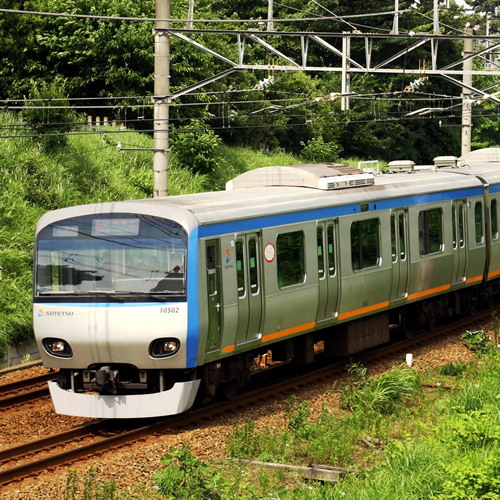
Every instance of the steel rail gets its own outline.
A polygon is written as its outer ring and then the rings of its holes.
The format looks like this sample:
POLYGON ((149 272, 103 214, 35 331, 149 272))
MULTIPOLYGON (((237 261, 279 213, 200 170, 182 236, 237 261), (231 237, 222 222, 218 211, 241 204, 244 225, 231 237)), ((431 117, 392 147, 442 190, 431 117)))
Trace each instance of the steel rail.
POLYGON ((30 378, 7 384, 0 385, 0 410, 4 410, 16 405, 45 397, 49 395, 49 390, 46 385, 39 387, 56 376, 54 372, 30 378))

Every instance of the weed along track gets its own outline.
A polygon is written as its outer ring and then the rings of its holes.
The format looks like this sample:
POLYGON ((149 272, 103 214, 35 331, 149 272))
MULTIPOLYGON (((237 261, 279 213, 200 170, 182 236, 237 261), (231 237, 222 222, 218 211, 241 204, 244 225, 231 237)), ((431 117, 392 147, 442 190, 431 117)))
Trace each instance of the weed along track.
MULTIPOLYGON (((30 480, 20 481, 24 478, 37 477, 37 488, 42 488, 44 484, 56 482, 65 483, 62 477, 69 466, 76 467, 76 462, 88 464, 102 464, 115 481, 117 466, 132 483, 144 479, 145 467, 149 478, 159 464, 160 458, 170 447, 188 443, 195 454, 201 459, 225 456, 226 439, 233 427, 235 421, 241 422, 252 421, 262 426, 280 427, 276 420, 282 417, 291 397, 311 401, 311 413, 319 413, 323 404, 327 403, 333 409, 339 404, 338 394, 331 389, 335 381, 347 380, 345 369, 348 364, 344 361, 300 374, 269 386, 269 379, 276 380, 280 377, 278 369, 264 369, 256 379, 253 390, 226 402, 221 402, 180 415, 146 423, 142 419, 133 423, 121 421, 99 421, 77 426, 79 419, 70 420, 72 429, 50 436, 43 436, 42 427, 49 425, 60 417, 52 412, 50 418, 40 422, 32 421, 29 428, 32 434, 30 442, 16 447, 12 446, 0 450, 0 494, 5 498, 17 498, 14 491, 35 488, 30 480), (263 378, 265 372, 273 373, 271 377, 263 378), (33 439, 38 435, 42 435, 41 440, 33 439), (142 471, 137 476, 137 467, 142 471), (64 466, 64 472, 57 469, 64 466)), ((425 335, 351 358, 350 362, 366 364, 376 374, 404 362, 406 352, 414 352, 414 367, 424 370, 427 365, 436 363, 436 359, 448 362, 463 362, 471 354, 459 340, 464 329, 479 327, 481 319, 471 318, 425 335)), ((5 413, 5 420, 17 419, 20 411, 16 413, 5 413)), ((490 311, 482 315, 482 321, 492 315, 490 311)))

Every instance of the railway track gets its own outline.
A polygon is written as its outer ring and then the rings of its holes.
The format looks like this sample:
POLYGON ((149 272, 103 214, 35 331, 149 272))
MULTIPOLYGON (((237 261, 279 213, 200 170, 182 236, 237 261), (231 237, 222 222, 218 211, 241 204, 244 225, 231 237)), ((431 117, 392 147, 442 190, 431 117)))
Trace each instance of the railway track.
POLYGON ((33 377, 8 384, 0 385, 0 411, 4 411, 13 407, 45 397, 49 397, 49 390, 46 382, 56 377, 56 371, 42 375, 33 377))
POLYGON ((236 397, 230 401, 218 403, 179 415, 150 422, 139 421, 126 422, 125 426, 114 421, 100 421, 23 445, 0 451, 0 487, 27 477, 34 476, 44 471, 66 465, 131 444, 156 434, 173 432, 214 416, 237 410, 242 407, 294 390, 298 387, 313 383, 342 374, 349 362, 372 363, 398 352, 406 352, 413 347, 424 344, 434 338, 473 328, 486 318, 490 317, 493 311, 489 310, 473 317, 466 318, 417 337, 379 348, 354 356, 348 361, 344 360, 333 364, 327 364, 323 360, 324 366, 309 372, 299 374, 270 386, 266 385, 236 397))

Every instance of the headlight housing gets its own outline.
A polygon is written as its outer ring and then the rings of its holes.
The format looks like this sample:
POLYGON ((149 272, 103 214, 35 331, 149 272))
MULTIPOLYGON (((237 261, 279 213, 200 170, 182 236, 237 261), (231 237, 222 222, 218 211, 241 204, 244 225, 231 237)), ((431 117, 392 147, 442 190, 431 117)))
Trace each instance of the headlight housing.
POLYGON ((180 347, 180 341, 175 338, 163 338, 154 340, 150 345, 149 351, 150 356, 154 358, 162 358, 169 357, 175 354, 179 351, 180 347))
POLYGON ((64 358, 69 358, 73 356, 72 350, 70 346, 66 341, 62 339, 52 338, 46 338, 42 340, 42 344, 47 353, 54 356, 64 358))

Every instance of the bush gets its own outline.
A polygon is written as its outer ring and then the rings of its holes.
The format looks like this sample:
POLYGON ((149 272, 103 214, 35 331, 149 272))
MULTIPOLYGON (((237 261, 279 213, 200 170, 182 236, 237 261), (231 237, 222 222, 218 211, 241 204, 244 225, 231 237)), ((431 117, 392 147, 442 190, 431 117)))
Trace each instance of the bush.
POLYGON ((154 476, 160 491, 166 498, 178 500, 187 499, 210 499, 221 498, 216 489, 225 489, 226 485, 215 473, 210 474, 206 465, 199 461, 189 450, 189 446, 184 446, 180 449, 170 449, 170 453, 165 455, 160 461, 165 465, 160 471, 156 472, 154 476))
POLYGON ((220 167, 221 161, 218 150, 221 145, 222 141, 212 130, 207 128, 200 131, 192 132, 184 131, 180 130, 172 140, 172 147, 175 161, 179 167, 186 168, 195 174, 209 174, 214 172, 220 167))
POLYGON ((491 340, 490 336, 483 330, 473 331, 474 332, 468 331, 464 332, 462 336, 462 343, 472 351, 478 354, 485 354, 489 349, 490 344, 491 340))
POLYGON ((390 414, 394 412, 405 403, 420 393, 420 379, 419 374, 403 366, 397 367, 375 379, 367 379, 367 373, 358 364, 350 367, 350 372, 354 371, 356 375, 354 382, 350 381, 347 385, 343 385, 341 391, 341 396, 342 406, 351 410, 377 412, 385 414, 390 414))
POLYGON ((303 147, 301 151, 301 154, 307 162, 333 162, 337 161, 341 152, 341 148, 339 145, 329 142, 325 144, 323 137, 321 136, 309 140, 306 145, 302 140, 300 143, 303 147))

